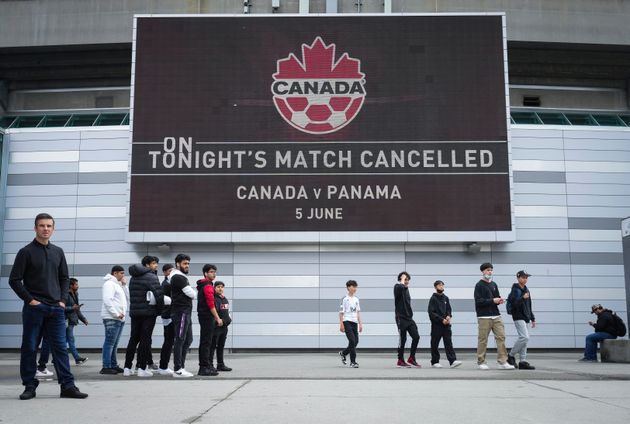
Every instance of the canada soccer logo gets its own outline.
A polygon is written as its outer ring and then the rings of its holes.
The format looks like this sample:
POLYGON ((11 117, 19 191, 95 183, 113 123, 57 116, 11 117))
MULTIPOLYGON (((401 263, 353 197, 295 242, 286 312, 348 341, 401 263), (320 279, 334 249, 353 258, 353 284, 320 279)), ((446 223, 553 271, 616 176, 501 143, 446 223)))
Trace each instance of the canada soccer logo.
POLYGON ((292 53, 277 62, 277 71, 273 76, 272 90, 274 103, 281 116, 296 129, 309 134, 327 134, 337 131, 347 125, 356 117, 362 106, 365 98, 365 74, 360 71, 361 62, 345 53, 335 62, 335 44, 326 45, 319 35, 310 46, 302 44, 302 62, 292 53))

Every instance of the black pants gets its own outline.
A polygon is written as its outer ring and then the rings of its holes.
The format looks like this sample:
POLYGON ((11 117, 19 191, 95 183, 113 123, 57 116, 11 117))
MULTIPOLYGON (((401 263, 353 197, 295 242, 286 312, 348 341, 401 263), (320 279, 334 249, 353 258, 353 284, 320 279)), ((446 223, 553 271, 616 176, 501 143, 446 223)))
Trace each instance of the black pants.
POLYGON ((451 365, 456 359, 456 357, 452 342, 452 331, 450 325, 448 326, 432 323, 431 328, 431 365, 440 362, 439 345, 440 341, 442 338, 447 358, 451 365))
POLYGON ((356 363, 356 346, 358 345, 359 339, 358 324, 354 322, 350 321, 344 321, 343 324, 344 324, 345 334, 348 340, 348 347, 341 352, 344 356, 349 354, 351 363, 356 363))
POLYGON ((199 357, 199 368, 209 368, 212 366, 211 353, 212 341, 214 326, 214 318, 210 315, 198 315, 198 318, 200 326, 199 357))
POLYGON ((156 316, 137 316, 135 317, 131 317, 131 331, 129 341, 127 347, 124 368, 131 368, 133 360, 137 350, 137 364, 138 368, 146 369, 148 358, 150 355, 151 339, 156 320, 156 316))
POLYGON ((411 320, 397 318, 396 322, 398 326, 399 334, 398 359, 404 361, 404 350, 408 332, 412 340, 410 352, 410 357, 415 359, 416 352, 420 337, 418 331, 415 321, 411 320))
POLYGON ((224 347, 226 342, 228 331, 228 327, 216 327, 214 330, 212 339, 210 355, 210 365, 212 366, 214 359, 214 353, 216 350, 217 361, 217 365, 224 365, 224 347))
POLYGON ((173 349, 174 337, 174 325, 172 321, 171 323, 164 327, 164 339, 160 355, 160 363, 159 367, 162 369, 167 369, 168 367, 173 349))
POLYGON ((189 348, 192 343, 192 337, 191 313, 190 309, 185 311, 172 311, 171 318, 172 316, 173 324, 174 338, 173 349, 174 371, 177 371, 182 368, 185 368, 185 361, 189 348))

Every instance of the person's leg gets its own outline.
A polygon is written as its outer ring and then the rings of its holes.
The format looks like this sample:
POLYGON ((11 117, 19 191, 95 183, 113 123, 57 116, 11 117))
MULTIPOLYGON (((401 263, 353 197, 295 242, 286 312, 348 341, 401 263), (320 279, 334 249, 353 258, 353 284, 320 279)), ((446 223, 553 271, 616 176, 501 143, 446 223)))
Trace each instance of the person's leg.
POLYGON ((411 325, 408 327, 408 331, 410 336, 412 340, 410 351, 410 357, 415 359, 416 357, 417 346, 418 346, 420 338, 418 331, 418 329, 416 323, 412 321, 411 325))
POLYGON ((37 368, 41 371, 42 371, 47 368, 46 367, 49 360, 50 354, 50 347, 48 342, 46 338, 44 336, 42 339, 39 359, 38 366, 37 368))
POLYGON ((150 352, 150 346, 152 334, 155 325, 156 317, 154 316, 143 317, 140 340, 138 347, 138 354, 137 365, 139 369, 146 369, 150 352))
POLYGON ((37 367, 36 362, 37 349, 42 338, 44 324, 44 318, 46 311, 46 305, 41 304, 36 306, 26 305, 23 306, 22 317, 23 330, 20 357, 20 373, 23 385, 27 388, 34 390, 38 387, 39 381, 35 377, 37 367))
POLYGON ((406 340, 407 326, 405 325, 405 321, 399 320, 398 319, 397 324, 399 333, 398 356, 398 360, 404 362, 404 351, 406 340))
POLYGON ((518 336, 517 340, 514 344, 509 354, 510 356, 515 358, 518 354, 521 362, 526 361, 527 355, 527 345, 529 338, 527 323, 523 320, 515 320, 514 323, 518 336))
POLYGON ((173 312, 172 315, 174 336, 173 351, 174 371, 178 371, 182 366, 182 354, 185 336, 186 336, 185 329, 185 314, 182 312, 173 312))
POLYGON ((124 368, 131 369, 136 352, 138 344, 140 340, 142 320, 140 317, 131 317, 131 326, 130 335, 126 351, 124 368))
POLYGON ((491 320, 492 322, 492 331, 494 335, 497 348, 497 363, 503 364, 507 362, 508 358, 507 350, 505 344, 505 328, 503 322, 501 318, 496 318, 491 320))
POLYGON ((452 340, 452 330, 450 326, 445 326, 443 333, 443 341, 447 358, 450 365, 457 360, 455 352, 453 347, 452 340))
POLYGON ((71 372, 67 348, 66 331, 66 325, 64 308, 60 306, 46 306, 50 311, 44 319, 45 331, 48 337, 54 365, 57 373, 57 378, 62 390, 70 388, 74 386, 74 377, 71 372))
MULTIPOLYGON (((359 343, 359 337, 358 324, 355 324, 354 329, 354 333, 356 342, 354 346, 354 354, 355 358, 354 362, 356 363, 356 349, 359 343)), ((351 357, 351 362, 353 362, 352 359, 352 354, 351 357)))
POLYGON ((442 338, 442 329, 438 325, 432 324, 431 329, 431 340, 430 344, 431 348, 431 365, 439 363, 440 359, 439 346, 440 339, 442 338))
POLYGON ((217 366, 221 366, 225 367, 224 358, 224 349, 227 337, 228 331, 228 327, 222 328, 214 338, 216 339, 216 347, 215 345, 217 356, 217 366))
POLYGON ((186 327, 185 336, 182 352, 182 368, 185 368, 185 360, 188 352, 193 340, 192 327, 191 314, 187 312, 186 316, 187 318, 185 323, 186 327))
POLYGON ((342 352, 346 355, 350 354, 350 359, 351 363, 355 363, 356 359, 356 346, 358 342, 356 335, 356 328, 357 324, 349 321, 345 321, 344 324, 345 333, 348 340, 348 344, 347 348, 342 352))
POLYGON ((200 370, 203 369, 212 367, 211 351, 212 335, 212 318, 208 316, 200 315, 198 318, 200 327, 199 350, 199 366, 200 370))
POLYGON ((116 326, 117 320, 107 319, 103 319, 103 323, 105 332, 105 337, 102 349, 102 368, 107 368, 105 369, 113 368, 111 361, 112 356, 112 352, 118 331, 118 327, 116 326))
POLYGON ((68 346, 68 349, 72 355, 75 361, 79 360, 80 356, 76 348, 75 342, 74 331, 74 325, 67 325, 65 329, 66 333, 66 338, 68 346))
POLYGON ((174 326, 173 321, 166 326, 164 326, 164 341, 161 349, 160 356, 160 369, 166 370, 168 367, 173 349, 174 335, 174 326))
POLYGON ((118 345, 124 326, 124 321, 116 321, 116 332, 114 341, 111 352, 110 362, 112 368, 118 368, 117 355, 117 349, 118 345))
POLYGON ((492 320, 485 318, 478 318, 478 334, 477 357, 477 361, 479 365, 486 363, 486 357, 487 345, 488 337, 492 327, 492 320))
POLYGON ((590 334, 586 336, 586 344, 584 353, 584 357, 589 360, 597 360, 597 355, 598 343, 604 340, 609 339, 614 339, 615 337, 605 332, 596 332, 590 334))

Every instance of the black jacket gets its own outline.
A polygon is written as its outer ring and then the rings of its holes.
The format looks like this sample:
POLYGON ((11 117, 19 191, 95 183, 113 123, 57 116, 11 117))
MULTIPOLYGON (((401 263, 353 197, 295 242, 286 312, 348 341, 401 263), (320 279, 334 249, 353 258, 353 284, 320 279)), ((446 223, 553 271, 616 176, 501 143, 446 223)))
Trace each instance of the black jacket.
POLYGON ((76 295, 69 291, 66 300, 65 304, 66 306, 65 311, 66 319, 68 320, 68 324, 74 326, 78 325, 79 320, 85 324, 87 324, 87 320, 79 308, 76 312, 73 308, 74 305, 80 305, 77 291, 76 295))
POLYGON ((512 287, 510 295, 512 306, 512 317, 514 321, 519 320, 524 320, 527 324, 531 321, 535 321, 535 317, 532 310, 531 298, 531 294, 527 286, 521 288, 519 284, 515 283, 512 287), (530 297, 526 299, 523 297, 525 293, 530 293, 530 297))
POLYGON ((151 269, 140 264, 134 264, 129 267, 129 273, 131 277, 129 284, 130 300, 130 317, 158 316, 164 307, 164 299, 162 289, 157 275, 151 269), (152 292, 156 301, 156 305, 150 305, 147 296, 147 292, 152 292))
POLYGON ((170 275, 171 291, 171 313, 172 315, 177 312, 192 313, 193 299, 184 293, 183 289, 188 286, 190 286, 188 279, 183 273, 173 270, 170 275))
MULTIPOLYGON (((444 327, 443 320, 448 316, 452 316, 452 310, 449 298, 444 294, 433 293, 433 294, 429 301, 428 308, 428 312, 430 320, 433 325, 444 327)), ((447 325, 450 327, 450 324, 447 325)))
POLYGON ((55 305, 65 300, 69 287, 69 279, 68 268, 65 255, 62 249, 50 243, 43 245, 34 240, 17 252, 9 278, 9 284, 16 294, 27 304, 34 299, 49 305, 55 305))
POLYGON ((605 332, 611 335, 616 337, 617 332, 614 323, 614 319, 611 310, 605 309, 598 315, 597 321, 594 326, 595 332, 605 332))
POLYGON ((205 278, 197 281, 197 312, 199 316, 211 317, 211 307, 217 308, 214 305, 215 300, 213 282, 205 278))
MULTIPOLYGON (((170 281, 166 278, 162 281, 161 285, 164 297, 165 296, 171 297, 171 290, 170 281)), ((169 305, 165 305, 162 311, 161 316, 162 319, 170 319, 171 317, 171 306, 169 305)))
POLYGON ((395 313, 396 318, 397 322, 400 319, 412 320, 413 316, 413 313, 411 305, 411 299, 408 287, 407 287, 400 283, 396 283, 394 287, 395 313))
POLYGON ((229 314, 229 302, 226 296, 220 296, 215 294, 214 298, 215 302, 215 307, 218 313, 220 318, 223 322, 223 327, 217 327, 218 329, 227 327, 231 322, 231 318, 229 314))
POLYGON ((498 298, 500 296, 497 284, 494 282, 487 282, 484 280, 479 280, 475 287, 474 293, 475 307, 477 317, 485 317, 500 316, 498 305, 494 303, 493 298, 498 298))

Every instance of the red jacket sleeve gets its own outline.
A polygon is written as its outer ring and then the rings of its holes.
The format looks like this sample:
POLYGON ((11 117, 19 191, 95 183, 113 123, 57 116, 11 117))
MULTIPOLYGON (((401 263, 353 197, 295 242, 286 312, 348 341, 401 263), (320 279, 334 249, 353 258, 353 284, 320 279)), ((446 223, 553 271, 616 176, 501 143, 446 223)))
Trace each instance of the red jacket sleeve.
POLYGON ((215 308, 214 295, 214 290, 213 286, 210 284, 204 287, 204 294, 208 307, 210 310, 214 308, 215 308))

